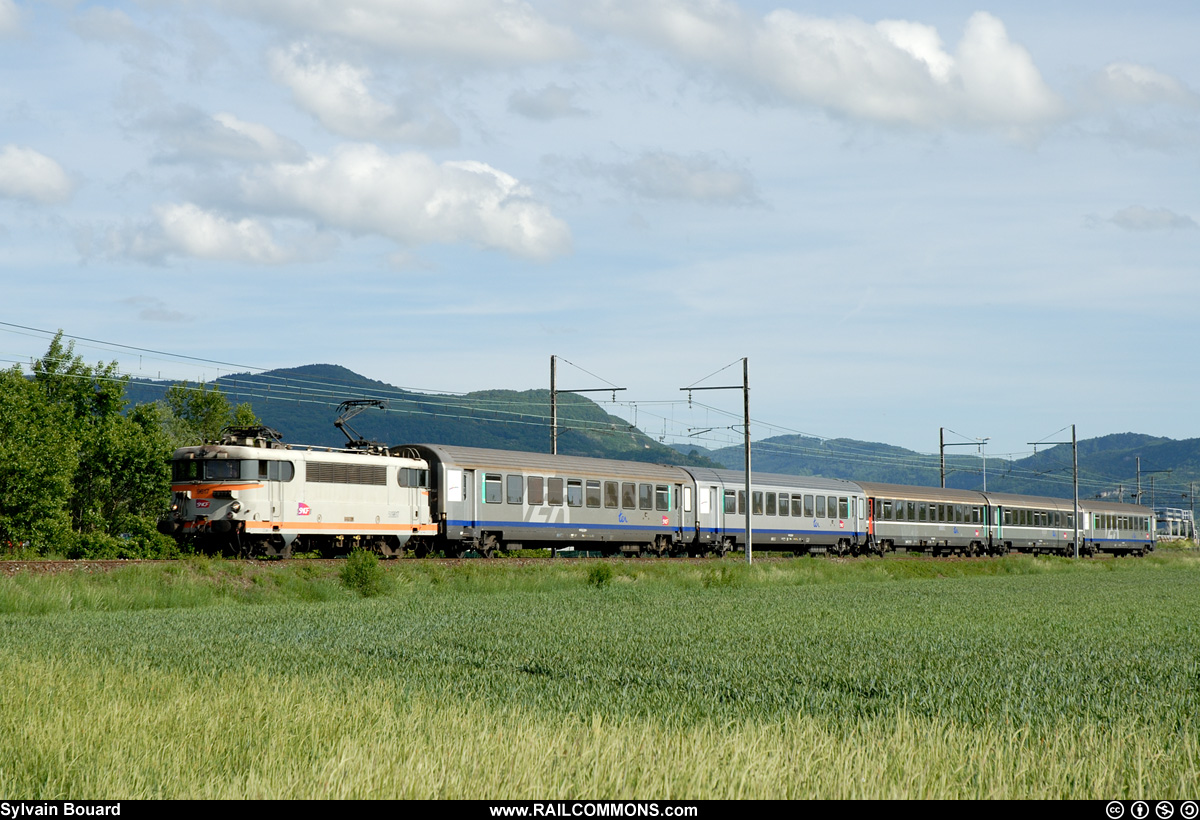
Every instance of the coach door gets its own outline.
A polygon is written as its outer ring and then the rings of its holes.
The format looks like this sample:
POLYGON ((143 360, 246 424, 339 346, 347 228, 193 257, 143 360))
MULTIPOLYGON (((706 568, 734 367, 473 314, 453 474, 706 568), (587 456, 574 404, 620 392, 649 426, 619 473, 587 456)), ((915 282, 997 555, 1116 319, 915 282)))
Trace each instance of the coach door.
POLYGON ((479 523, 479 515, 477 507, 477 498, 479 494, 476 484, 476 474, 474 470, 464 470, 462 480, 464 517, 466 521, 464 525, 471 528, 477 527, 479 523))

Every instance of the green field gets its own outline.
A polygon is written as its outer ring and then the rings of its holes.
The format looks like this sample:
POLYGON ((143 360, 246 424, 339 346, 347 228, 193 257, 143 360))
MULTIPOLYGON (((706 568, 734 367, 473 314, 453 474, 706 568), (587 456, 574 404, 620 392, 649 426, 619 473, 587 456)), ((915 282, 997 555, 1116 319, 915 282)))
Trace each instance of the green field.
POLYGON ((1136 560, 787 560, 756 563, 635 561, 613 563, 608 581, 596 562, 391 562, 383 595, 366 599, 341 585, 337 567, 304 561, 277 566, 195 560, 112 572, 0 576, 0 793, 11 798, 469 797, 522 798, 962 797, 1195 798, 1200 779, 1200 559, 1177 553, 1136 560))

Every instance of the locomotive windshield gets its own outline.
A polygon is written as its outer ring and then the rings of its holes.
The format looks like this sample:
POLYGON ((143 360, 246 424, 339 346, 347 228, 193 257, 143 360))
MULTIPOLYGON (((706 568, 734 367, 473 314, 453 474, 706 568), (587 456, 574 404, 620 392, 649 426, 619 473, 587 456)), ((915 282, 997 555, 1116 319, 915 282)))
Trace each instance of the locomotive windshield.
POLYGON ((294 467, 291 462, 271 460, 206 459, 179 459, 172 462, 172 480, 180 481, 265 480, 290 481, 294 475, 294 467))

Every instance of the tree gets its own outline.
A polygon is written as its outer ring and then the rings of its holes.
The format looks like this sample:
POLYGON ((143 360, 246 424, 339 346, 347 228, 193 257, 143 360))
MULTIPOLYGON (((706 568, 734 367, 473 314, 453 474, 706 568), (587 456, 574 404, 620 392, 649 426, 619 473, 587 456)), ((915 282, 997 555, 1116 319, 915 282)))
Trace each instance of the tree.
POLYGON ((165 419, 168 433, 178 446, 196 445, 219 439, 221 430, 228 426, 247 426, 261 423, 255 415, 250 404, 242 403, 233 407, 217 385, 210 387, 202 382, 196 387, 185 381, 172 385, 167 391, 164 399, 165 411, 170 415, 165 419))
POLYGON ((26 543, 35 551, 44 551, 58 544, 71 529, 66 501, 71 493, 73 477, 79 463, 74 439, 67 430, 63 413, 46 401, 44 392, 23 374, 19 366, 0 372, 0 551, 9 551, 26 543))

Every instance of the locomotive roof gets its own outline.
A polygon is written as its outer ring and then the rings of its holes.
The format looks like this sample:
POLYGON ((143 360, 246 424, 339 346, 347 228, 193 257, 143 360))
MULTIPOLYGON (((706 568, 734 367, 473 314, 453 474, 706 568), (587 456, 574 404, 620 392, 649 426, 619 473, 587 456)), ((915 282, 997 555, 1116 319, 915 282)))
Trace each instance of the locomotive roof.
POLYGON ((642 478, 661 481, 679 481, 686 477, 679 467, 645 462, 625 461, 575 456, 542 454, 519 451, 432 444, 411 444, 392 448, 392 453, 403 453, 407 450, 414 450, 429 461, 460 468, 543 472, 550 475, 642 478))

